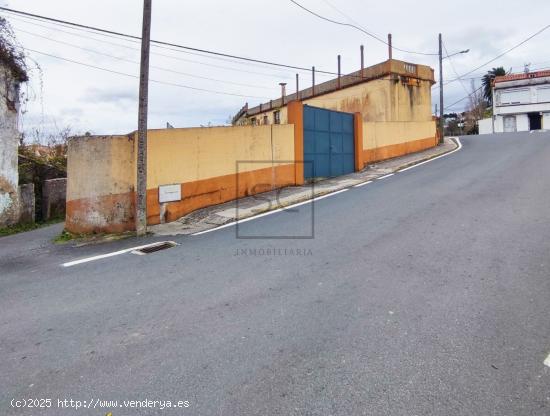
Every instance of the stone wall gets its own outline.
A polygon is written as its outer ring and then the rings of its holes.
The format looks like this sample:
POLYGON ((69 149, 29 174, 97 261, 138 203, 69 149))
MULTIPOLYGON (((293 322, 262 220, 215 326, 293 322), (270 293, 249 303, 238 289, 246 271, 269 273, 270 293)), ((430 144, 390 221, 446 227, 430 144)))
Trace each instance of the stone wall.
POLYGON ((67 178, 60 178, 58 179, 52 179, 44 181, 42 188, 42 219, 46 221, 57 218, 62 218, 65 216, 66 198, 66 192, 67 178))
POLYGON ((18 198, 19 206, 19 212, 18 221, 21 223, 35 223, 35 195, 34 184, 30 183, 19 186, 18 198))
POLYGON ((0 64, 0 227, 10 225, 18 222, 19 218, 18 175, 18 148, 20 136, 18 129, 19 89, 19 82, 11 77, 11 72, 0 64))

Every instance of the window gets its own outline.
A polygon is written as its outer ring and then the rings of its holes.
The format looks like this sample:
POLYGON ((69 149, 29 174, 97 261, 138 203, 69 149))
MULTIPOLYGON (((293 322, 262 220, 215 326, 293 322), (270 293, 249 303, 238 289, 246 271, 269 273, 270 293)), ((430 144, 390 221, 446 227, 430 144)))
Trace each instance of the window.
POLYGON ((538 87, 537 90, 537 102, 539 103, 550 102, 550 87, 538 87))
POLYGON ((404 63, 404 67, 405 71, 409 73, 416 74, 417 70, 417 69, 416 65, 410 64, 408 63, 404 63))
POLYGON ((265 125, 269 125, 269 117, 266 115, 264 115, 263 118, 263 124, 265 125))
POLYGON ((252 126, 256 126, 257 124, 257 120, 254 116, 252 119, 251 117, 250 123, 252 126))
POLYGON ((280 124, 281 120, 280 122, 280 111, 278 110, 273 113, 274 115, 274 124, 280 124))
POLYGON ((526 88, 527 89, 521 89, 505 90, 500 93, 500 104, 502 105, 523 104, 530 103, 530 89, 526 88))

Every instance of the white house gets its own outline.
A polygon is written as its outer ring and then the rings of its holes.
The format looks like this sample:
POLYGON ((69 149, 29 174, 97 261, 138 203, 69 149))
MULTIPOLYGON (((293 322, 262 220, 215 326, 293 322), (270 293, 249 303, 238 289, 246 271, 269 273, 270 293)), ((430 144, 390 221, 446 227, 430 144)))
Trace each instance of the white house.
POLYGON ((495 133, 529 131, 533 130, 550 129, 550 70, 526 73, 505 75, 496 77, 493 84, 493 120, 495 133))

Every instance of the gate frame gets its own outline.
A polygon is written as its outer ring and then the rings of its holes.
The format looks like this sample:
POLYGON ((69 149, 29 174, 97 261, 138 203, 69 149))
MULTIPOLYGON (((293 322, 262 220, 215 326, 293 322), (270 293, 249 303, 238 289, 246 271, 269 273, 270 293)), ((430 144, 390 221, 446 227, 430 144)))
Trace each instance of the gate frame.
MULTIPOLYGON (((295 181, 296 185, 304 185, 304 133, 303 109, 304 103, 295 99, 287 104, 287 112, 288 124, 294 124, 294 137, 295 181)), ((359 111, 352 113, 347 113, 353 115, 354 119, 354 152, 355 172, 361 171, 364 167, 363 156, 363 124, 362 115, 359 111)), ((340 110, 325 109, 331 111, 338 111, 340 110)), ((316 107, 324 109, 323 107, 316 107)))

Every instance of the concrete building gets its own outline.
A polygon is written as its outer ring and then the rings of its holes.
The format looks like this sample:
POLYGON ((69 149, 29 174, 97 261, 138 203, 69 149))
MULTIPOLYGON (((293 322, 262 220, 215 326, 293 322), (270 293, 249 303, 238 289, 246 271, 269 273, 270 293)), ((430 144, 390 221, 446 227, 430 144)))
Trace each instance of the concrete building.
MULTIPOLYGON (((147 221, 149 225, 173 221, 197 209, 287 186, 301 185, 310 180, 343 175, 361 170, 369 163, 437 146, 436 125, 431 113, 431 87, 435 81, 433 71, 430 67, 393 60, 389 61, 323 83, 250 109, 245 105, 234 118, 232 127, 197 128, 149 130, 148 134, 147 179, 147 221)), ((66 229, 76 233, 133 231, 135 227, 136 156, 137 141, 135 132, 128 135, 108 136, 88 136, 70 139, 68 147, 66 229)))
MULTIPOLYGON (((435 137, 435 130, 431 110, 431 87, 435 82, 433 69, 427 66, 392 59, 334 79, 306 88, 294 93, 251 108, 245 105, 233 119, 233 125, 253 125, 284 124, 289 122, 287 107, 291 101, 300 101, 305 105, 348 113, 360 113, 363 124, 365 146, 364 150, 373 149, 364 159, 366 163, 408 153, 412 141, 435 137), (382 143, 393 148, 382 149, 382 143)), ((425 146, 418 141, 420 147, 425 146)))
MULTIPOLYGON (((495 133, 506 132, 516 132, 546 129, 550 129, 550 71, 539 71, 527 73, 513 74, 495 77, 493 88, 493 120, 495 133)), ((487 127, 492 128, 487 121, 480 124, 485 131, 487 127)))
POLYGON ((8 57, 0 58, 0 227, 13 224, 19 222, 18 159, 18 149, 20 137, 18 126, 20 83, 27 81, 27 75, 19 63, 8 57))

